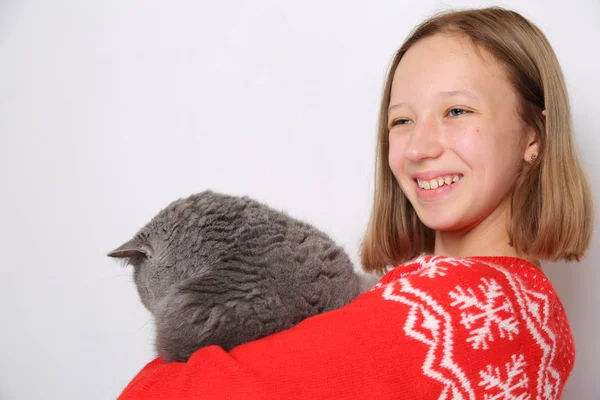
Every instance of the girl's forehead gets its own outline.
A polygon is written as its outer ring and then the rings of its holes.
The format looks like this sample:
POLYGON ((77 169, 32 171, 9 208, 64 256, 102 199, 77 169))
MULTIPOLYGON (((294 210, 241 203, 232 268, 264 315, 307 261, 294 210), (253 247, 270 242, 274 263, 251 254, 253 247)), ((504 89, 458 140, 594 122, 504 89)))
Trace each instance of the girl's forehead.
POLYGON ((511 87, 499 63, 485 50, 472 44, 470 39, 454 35, 446 35, 438 34, 421 40, 414 44, 405 54, 398 65, 394 74, 392 85, 392 97, 401 97, 432 93, 454 92, 461 91, 475 93, 480 97, 487 95, 505 94, 511 87))
POLYGON ((499 63, 484 49, 476 46, 469 40, 452 35, 436 35, 423 39, 416 43, 405 53, 398 66, 396 72, 413 76, 425 75, 434 72, 438 75, 456 75, 471 76, 475 73, 479 75, 497 75, 500 70, 499 63))

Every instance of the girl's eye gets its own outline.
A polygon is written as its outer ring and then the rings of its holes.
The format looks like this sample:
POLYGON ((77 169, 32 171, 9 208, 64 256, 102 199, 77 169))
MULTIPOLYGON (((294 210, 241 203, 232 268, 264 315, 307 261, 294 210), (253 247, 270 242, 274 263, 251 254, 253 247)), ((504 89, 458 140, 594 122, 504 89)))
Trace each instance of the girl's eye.
POLYGON ((453 108, 449 110, 447 115, 454 117, 457 116, 463 115, 469 112, 469 111, 464 109, 458 108, 453 108))
POLYGON ((397 119, 392 122, 390 126, 392 127, 398 125, 405 125, 411 122, 410 121, 409 119, 404 119, 400 118, 402 119, 397 119))

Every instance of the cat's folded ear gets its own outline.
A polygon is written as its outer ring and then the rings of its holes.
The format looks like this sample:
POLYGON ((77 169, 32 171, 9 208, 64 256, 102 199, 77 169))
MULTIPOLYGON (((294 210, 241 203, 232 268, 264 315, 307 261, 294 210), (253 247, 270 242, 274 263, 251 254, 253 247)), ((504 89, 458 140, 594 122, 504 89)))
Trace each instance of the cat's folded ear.
POLYGON ((118 258, 127 258, 138 255, 143 255, 147 257, 153 257, 153 249, 148 245, 144 243, 141 243, 138 239, 134 238, 115 249, 107 254, 109 257, 118 258))

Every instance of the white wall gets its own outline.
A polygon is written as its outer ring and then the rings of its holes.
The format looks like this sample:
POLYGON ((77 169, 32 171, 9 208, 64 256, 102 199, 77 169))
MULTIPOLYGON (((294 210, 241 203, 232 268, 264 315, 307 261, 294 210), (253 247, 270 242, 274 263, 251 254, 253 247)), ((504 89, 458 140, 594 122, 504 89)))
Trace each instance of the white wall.
MULTIPOLYGON (((321 2, 268 0, 236 1, 40 1, 0 1, 0 204, 2 272, 0 283, 1 330, 0 389, 1 399, 112 399, 152 356, 152 321, 138 300, 129 271, 103 255, 128 238, 170 200, 209 188, 231 193, 251 195, 322 227, 349 250, 354 260, 370 207, 375 125, 379 98, 385 72, 392 55, 413 26, 425 16, 447 6, 485 5, 489 3, 417 1, 321 2)), ((598 111, 600 10, 598 0, 560 1, 504 1, 533 20, 547 33, 562 63, 571 93, 578 145, 597 194, 600 189, 600 115, 598 111)), ((588 259, 579 265, 551 265, 546 270, 565 302, 576 338, 579 356, 564 398, 582 400, 600 398, 599 296, 600 274, 595 261, 600 256, 596 234, 588 259)))

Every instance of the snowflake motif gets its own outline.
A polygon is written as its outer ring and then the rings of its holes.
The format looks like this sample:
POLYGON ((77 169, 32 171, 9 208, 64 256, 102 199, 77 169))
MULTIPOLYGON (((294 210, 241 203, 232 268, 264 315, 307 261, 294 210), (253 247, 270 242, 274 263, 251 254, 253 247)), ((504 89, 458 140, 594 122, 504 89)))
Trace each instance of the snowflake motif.
POLYGON ((463 266, 468 267, 476 263, 470 260, 453 258, 442 256, 432 256, 426 257, 422 256, 414 261, 418 263, 422 266, 419 276, 424 277, 434 278, 438 276, 445 276, 450 266, 453 267, 463 266))
POLYGON ((546 400, 556 399, 560 390, 562 378, 554 364, 557 351, 556 333, 549 326, 550 310, 549 299, 547 294, 526 289, 522 280, 516 279, 505 269, 497 265, 490 263, 485 263, 489 266, 500 272, 506 277, 512 292, 515 296, 517 306, 521 317, 524 321, 524 326, 533 337, 543 354, 540 360, 533 363, 536 367, 536 374, 535 385, 537 394, 536 399, 542 398, 546 400))
POLYGON ((529 400, 531 396, 526 389, 528 388, 529 381, 524 369, 526 365, 525 359, 523 354, 517 356, 516 354, 511 356, 511 361, 505 364, 505 377, 498 367, 494 368, 490 364, 483 370, 479 372, 481 379, 479 386, 485 386, 484 389, 488 392, 494 393, 485 393, 484 400, 495 400, 499 399, 508 400, 529 400))
POLYGON ((426 276, 430 278, 434 278, 437 276, 445 276, 448 269, 448 267, 439 264, 435 264, 425 269, 418 275, 422 277, 426 276))
POLYGON ((477 296, 472 288, 468 288, 466 291, 459 286, 456 286, 454 291, 450 291, 449 295, 454 301, 450 306, 459 306, 460 310, 469 310, 474 312, 461 312, 461 323, 466 329, 470 330, 470 336, 466 342, 472 342, 473 349, 489 349, 488 343, 494 340, 492 326, 496 325, 501 339, 506 337, 511 341, 515 335, 519 334, 518 321, 515 317, 515 312, 512 303, 505 295, 500 285, 493 279, 481 278, 482 284, 478 285, 478 289, 483 295, 484 299, 482 300, 477 296))

